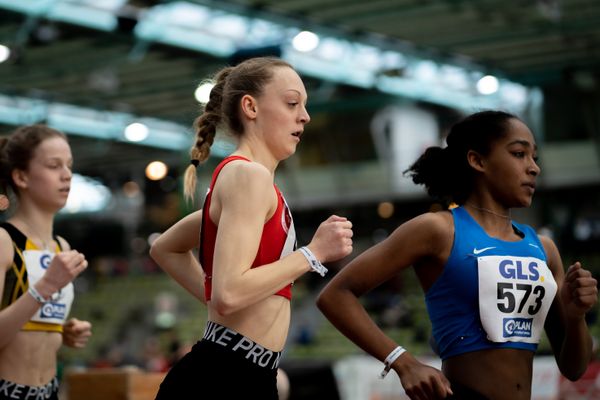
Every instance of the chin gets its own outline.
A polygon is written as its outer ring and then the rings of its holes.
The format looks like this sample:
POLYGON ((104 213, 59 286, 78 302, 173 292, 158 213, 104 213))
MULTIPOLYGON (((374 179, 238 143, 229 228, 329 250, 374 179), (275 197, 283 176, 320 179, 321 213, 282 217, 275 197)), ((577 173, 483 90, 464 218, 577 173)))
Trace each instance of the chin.
POLYGON ((529 199, 520 199, 517 203, 514 208, 527 208, 531 206, 532 202, 532 198, 527 198, 529 199))
POLYGON ((280 157, 278 157, 280 161, 281 160, 282 161, 290 157, 295 154, 296 150, 295 146, 293 149, 286 149, 286 151, 282 153, 280 157))

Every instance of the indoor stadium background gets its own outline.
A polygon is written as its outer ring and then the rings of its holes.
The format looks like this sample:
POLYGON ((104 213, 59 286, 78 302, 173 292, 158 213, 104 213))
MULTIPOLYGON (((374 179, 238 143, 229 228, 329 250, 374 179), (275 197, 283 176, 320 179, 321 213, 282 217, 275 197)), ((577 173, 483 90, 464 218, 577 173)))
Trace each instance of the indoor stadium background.
MULTIPOLYGON (((306 82, 311 118, 296 154, 279 166, 277 181, 293 211, 300 244, 306 244, 321 220, 332 213, 348 217, 354 223, 355 245, 353 255, 329 267, 332 274, 356 255, 389 235, 399 223, 438 206, 401 174, 427 146, 440 145, 450 125, 465 114, 485 109, 502 109, 519 115, 536 134, 542 172, 532 208, 515 212, 518 220, 534 225, 557 241, 566 265, 578 259, 600 277, 600 3, 596 0, 541 0, 531 1, 469 0, 224 0, 161 1, 157 0, 0 0, 0 133, 6 134, 22 124, 45 123, 68 134, 74 157, 74 182, 67 207, 59 215, 55 230, 91 261, 88 270, 76 280, 76 299, 70 315, 93 322, 94 335, 85 350, 61 350, 60 357, 65 399, 70 400, 68 374, 95 382, 100 394, 103 381, 116 393, 120 376, 160 374, 202 335, 206 313, 202 305, 174 283, 147 255, 151 240, 184 215, 198 208, 214 166, 233 148, 230 138, 219 136, 208 162, 199 169, 199 199, 194 205, 183 201, 181 174, 188 164, 193 121, 208 90, 206 79, 221 67, 257 55, 277 55, 292 63, 306 82)), ((379 366, 333 328, 315 308, 315 298, 325 282, 309 274, 295 283, 291 332, 282 363, 290 381, 290 399, 402 399, 398 378, 376 381, 379 366)), ((381 327, 414 354, 438 363, 429 345, 430 329, 421 290, 410 270, 364 297, 365 305, 381 327)), ((557 376, 546 338, 538 350, 539 373, 534 380, 534 399, 600 399, 600 366, 595 360, 584 379, 574 385, 557 376)), ((593 336, 600 340, 596 309, 587 315, 593 336)))

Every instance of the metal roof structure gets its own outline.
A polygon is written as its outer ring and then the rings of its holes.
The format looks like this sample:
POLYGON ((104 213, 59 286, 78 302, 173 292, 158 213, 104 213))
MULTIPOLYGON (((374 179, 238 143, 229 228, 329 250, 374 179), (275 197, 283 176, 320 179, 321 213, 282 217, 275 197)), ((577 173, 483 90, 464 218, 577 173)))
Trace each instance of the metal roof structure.
POLYGON ((0 65, 0 123, 6 127, 39 121, 51 122, 77 137, 72 141, 79 168, 92 174, 108 156, 116 169, 141 164, 150 158, 164 158, 178 164, 191 140, 191 125, 200 107, 193 97, 195 87, 219 68, 234 61, 241 54, 280 54, 294 64, 303 76, 310 96, 309 109, 314 118, 309 130, 330 132, 333 138, 309 134, 306 140, 327 155, 338 145, 332 161, 355 162, 375 153, 368 133, 368 121, 357 122, 389 104, 416 102, 427 105, 449 120, 467 109, 516 106, 519 112, 542 113, 540 95, 559 87, 597 95, 600 76, 600 3, 596 0, 546 0, 509 2, 496 0, 214 0, 167 1, 147 0, 0 0, 0 42, 12 51, 8 60, 0 65), (123 139, 123 127, 142 120, 149 124, 151 135, 142 148, 123 139), (314 32, 322 40, 316 50, 298 51, 291 46, 292 39, 302 31, 314 32), (486 73, 498 77, 501 87, 495 95, 481 95, 474 86, 486 73))

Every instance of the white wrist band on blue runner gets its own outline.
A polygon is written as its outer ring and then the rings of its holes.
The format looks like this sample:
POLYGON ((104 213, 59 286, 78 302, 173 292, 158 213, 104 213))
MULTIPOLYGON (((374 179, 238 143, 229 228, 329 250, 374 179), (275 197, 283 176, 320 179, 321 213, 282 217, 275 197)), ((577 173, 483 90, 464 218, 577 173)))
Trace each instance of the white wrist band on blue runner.
POLYGON ((384 379, 385 377, 388 373, 391 368, 391 366, 406 350, 401 346, 397 346, 386 358, 384 361, 385 366, 383 370, 380 374, 380 379, 384 379))
POLYGON ((28 292, 38 303, 43 304, 47 302, 47 300, 43 298, 43 297, 33 286, 29 286, 28 291, 28 292))
POLYGON ((328 270, 314 255, 308 247, 304 246, 298 249, 302 253, 309 263, 312 270, 320 275, 324 277, 328 270))

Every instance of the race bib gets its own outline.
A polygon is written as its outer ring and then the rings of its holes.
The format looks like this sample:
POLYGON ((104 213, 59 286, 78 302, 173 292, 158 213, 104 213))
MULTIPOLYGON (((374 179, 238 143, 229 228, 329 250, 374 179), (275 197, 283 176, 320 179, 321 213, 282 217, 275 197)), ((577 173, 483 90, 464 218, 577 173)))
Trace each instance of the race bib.
POLYGON ((294 223, 289 207, 284 197, 280 196, 283 200, 283 211, 281 215, 281 224, 283 229, 286 234, 286 240, 283 247, 280 255, 280 259, 290 254, 296 250, 297 244, 294 223))
MULTIPOLYGON (((43 304, 30 320, 31 321, 53 324, 63 324, 68 316, 74 296, 73 284, 69 283, 53 295, 50 300, 43 304)), ((31 287, 42 278, 54 257, 54 253, 46 251, 34 250, 25 250, 23 255, 27 271, 28 283, 31 287)))
POLYGON ((544 322, 557 290, 557 285, 549 269, 544 261, 531 257, 495 256, 478 257, 479 297, 479 308, 482 325, 487 334, 488 339, 494 342, 515 342, 538 343, 544 326, 544 322))

